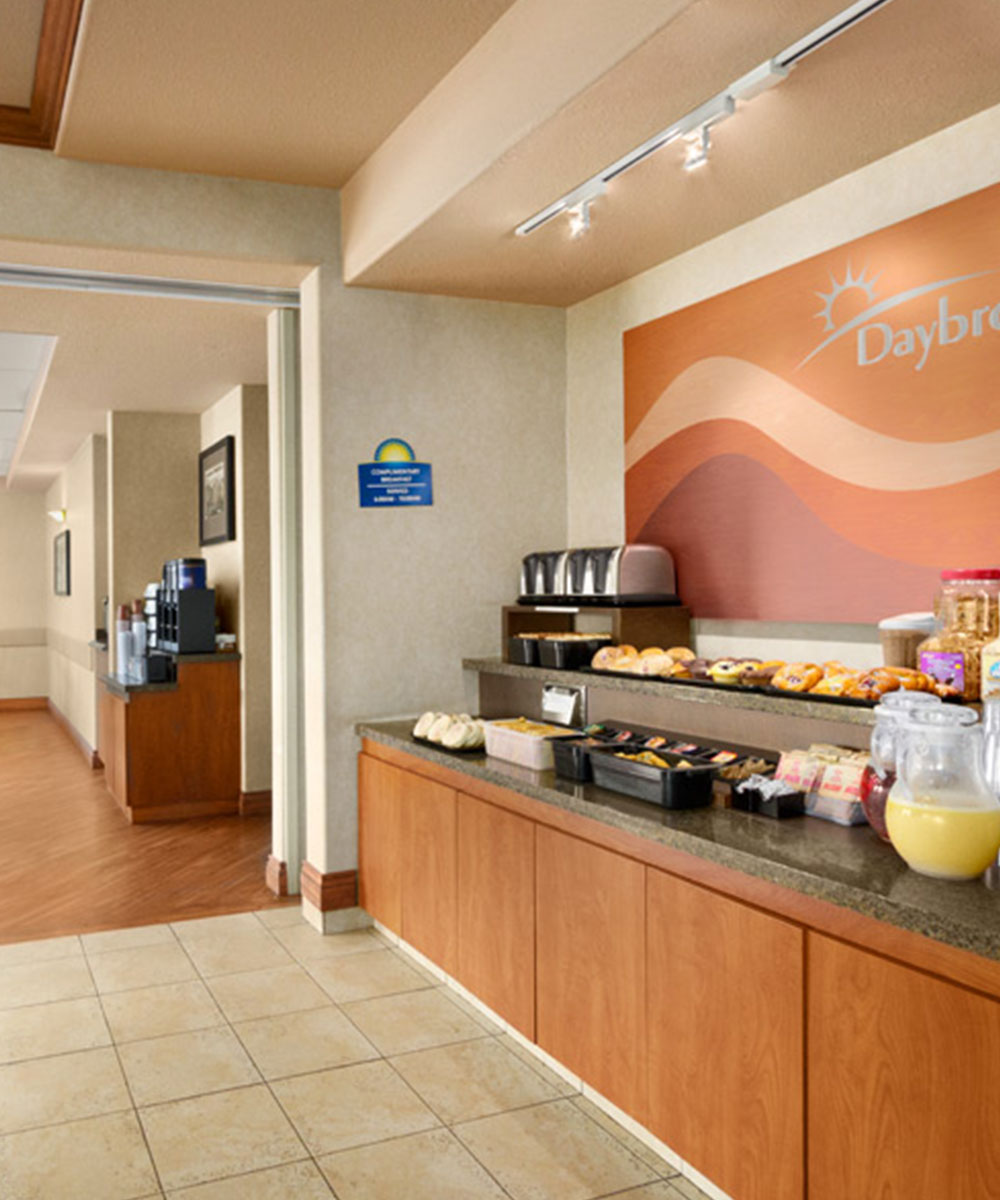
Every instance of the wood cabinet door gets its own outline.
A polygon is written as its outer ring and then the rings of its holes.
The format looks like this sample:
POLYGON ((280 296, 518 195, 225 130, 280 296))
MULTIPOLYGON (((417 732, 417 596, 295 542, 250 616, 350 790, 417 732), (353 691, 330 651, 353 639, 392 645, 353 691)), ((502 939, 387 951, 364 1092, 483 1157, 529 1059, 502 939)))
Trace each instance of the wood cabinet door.
POLYGON ((644 867, 639 863, 557 831, 539 825, 536 830, 536 972, 537 976, 536 1037, 538 1044, 625 1112, 644 1123, 646 1114, 645 947, 644 867))
MULTIPOLYGON (((651 1131, 711 1181, 737 1200, 802 1200, 804 1182, 803 931, 797 927, 655 869, 647 869, 647 1008, 651 1131)), ((840 1193, 837 1200, 872 1198, 877 1194, 862 1189, 840 1193)))
POLYGON ((369 914, 397 934, 402 934, 402 797, 408 773, 361 753, 358 758, 359 838, 359 904, 369 914))
POLYGON ((459 792, 457 798, 458 981, 527 1037, 534 1038, 535 936, 534 924, 535 896, 534 824, 527 819, 459 792))
POLYGON ((457 953, 456 791, 416 774, 401 772, 404 777, 402 791, 402 937, 448 973, 455 975, 457 953))
POLYGON ((838 1200, 855 1196, 883 1200, 981 1200, 1000 1195, 1000 1002, 817 934, 809 934, 808 1083, 809 1200, 838 1200))

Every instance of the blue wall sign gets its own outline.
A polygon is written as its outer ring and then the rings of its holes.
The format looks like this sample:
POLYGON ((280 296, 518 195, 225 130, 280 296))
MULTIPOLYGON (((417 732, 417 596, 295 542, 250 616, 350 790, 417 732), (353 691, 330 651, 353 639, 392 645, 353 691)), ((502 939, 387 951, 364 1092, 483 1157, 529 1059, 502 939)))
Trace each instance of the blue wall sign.
POLYGON ((389 438, 380 443, 375 452, 373 462, 358 464, 360 507, 411 506, 427 506, 433 504, 432 478, 432 464, 416 462, 413 448, 405 441, 398 438, 389 438))

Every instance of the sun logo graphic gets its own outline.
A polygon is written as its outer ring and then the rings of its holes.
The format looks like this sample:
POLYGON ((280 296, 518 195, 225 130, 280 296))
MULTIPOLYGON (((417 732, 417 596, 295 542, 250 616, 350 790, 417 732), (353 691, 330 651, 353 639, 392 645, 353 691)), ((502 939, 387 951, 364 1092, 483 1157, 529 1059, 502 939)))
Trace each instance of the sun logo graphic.
POLYGON ((855 289, 861 292, 870 306, 875 301, 875 285, 881 276, 877 275, 870 279, 866 278, 867 274, 867 267, 863 268, 859 275, 855 276, 849 261, 844 281, 838 281, 831 271, 829 275, 831 289, 829 293, 816 291, 815 295, 823 302, 823 307, 815 316, 824 321, 824 333, 837 329, 833 316, 833 308, 840 297, 850 290, 855 289))
POLYGON ((822 308, 813 315, 823 321, 824 339, 797 365, 799 370, 833 344, 850 335, 854 335, 854 362, 860 368, 902 360, 919 372, 938 349, 955 346, 968 338, 979 339, 991 332, 1000 332, 1000 305, 994 297, 989 303, 969 307, 966 300, 966 311, 956 311, 961 306, 946 293, 946 289, 997 273, 995 269, 952 277, 918 285, 882 298, 877 297, 875 286, 882 274, 871 275, 867 265, 856 275, 850 261, 841 280, 829 272, 830 290, 813 292, 822 302, 822 308), (922 304, 919 314, 923 319, 899 326, 880 318, 899 307, 935 294, 933 309, 922 304), (844 297, 849 293, 856 304, 860 300, 863 308, 844 318, 844 297), (840 309, 840 323, 835 315, 834 308, 840 309))

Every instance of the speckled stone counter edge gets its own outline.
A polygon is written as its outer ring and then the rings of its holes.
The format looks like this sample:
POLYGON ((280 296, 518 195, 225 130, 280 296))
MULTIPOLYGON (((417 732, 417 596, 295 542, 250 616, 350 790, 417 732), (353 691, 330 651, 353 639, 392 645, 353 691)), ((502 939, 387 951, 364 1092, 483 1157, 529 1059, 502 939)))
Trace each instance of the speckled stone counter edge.
POLYGON ((873 708, 818 700, 800 699, 732 688, 699 686, 651 678, 629 677, 599 672, 566 671, 508 663, 495 659, 464 659, 462 665, 465 670, 495 674, 561 684, 630 692, 694 704, 705 704, 773 713, 781 715, 842 721, 846 723, 869 726, 874 724, 873 708))
MULTIPOLYGON (((926 881, 939 905, 938 910, 901 902, 816 872, 804 870, 679 829, 667 827, 654 819, 620 811, 599 801, 600 790, 584 785, 579 796, 557 790, 542 783, 547 776, 482 756, 456 756, 413 741, 408 735, 409 721, 365 722, 356 726, 356 734, 457 772, 505 788, 541 802, 766 881, 986 957, 1000 961, 1000 892, 989 892, 988 912, 961 910, 974 907, 962 901, 977 888, 976 901, 986 889, 980 884, 942 884, 926 881)), ((723 818, 745 819, 744 815, 715 810, 723 818)), ((817 843, 822 839, 822 830, 816 829, 817 843)))

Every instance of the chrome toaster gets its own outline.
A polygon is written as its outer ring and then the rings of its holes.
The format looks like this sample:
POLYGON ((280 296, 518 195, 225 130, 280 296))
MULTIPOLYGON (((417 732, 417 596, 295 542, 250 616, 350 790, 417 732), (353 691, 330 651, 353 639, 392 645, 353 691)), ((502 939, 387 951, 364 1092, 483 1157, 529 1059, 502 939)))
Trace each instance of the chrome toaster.
POLYGON ((519 604, 607 605, 612 606, 678 604, 673 556, 663 547, 647 544, 628 544, 617 546, 534 553, 524 557, 522 564, 519 604))

